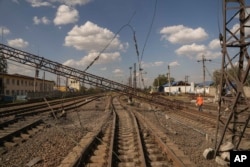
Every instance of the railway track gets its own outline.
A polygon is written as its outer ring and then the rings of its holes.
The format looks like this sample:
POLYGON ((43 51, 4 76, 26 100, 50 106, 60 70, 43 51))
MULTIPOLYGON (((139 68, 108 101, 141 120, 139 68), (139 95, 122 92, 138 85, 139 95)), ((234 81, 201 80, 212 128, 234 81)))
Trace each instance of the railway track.
POLYGON ((41 102, 24 105, 16 106, 17 105, 13 106, 2 107, 0 111, 0 118, 3 118, 11 116, 20 117, 26 116, 35 115, 45 112, 51 109, 52 109, 55 111, 61 110, 65 108, 68 109, 72 109, 72 107, 76 107, 75 108, 79 107, 79 105, 83 105, 87 102, 89 102, 96 99, 102 97, 100 96, 84 96, 82 97, 77 97, 64 99, 60 100, 46 101, 46 104, 45 102, 41 102))
MULTIPOLYGON (((207 132, 206 130, 212 127, 213 121, 216 121, 215 116, 188 110, 188 105, 185 105, 182 110, 177 110, 175 105, 172 110, 164 110, 157 106, 149 107, 148 104, 138 101, 133 105, 127 105, 127 97, 122 99, 117 97, 109 101, 107 96, 100 99, 96 99, 92 101, 93 103, 84 103, 90 100, 84 100, 78 104, 70 105, 67 113, 69 119, 63 119, 55 120, 48 118, 48 113, 45 122, 46 126, 52 124, 52 126, 35 135, 34 138, 39 135, 39 138, 48 132, 54 129, 57 133, 51 133, 49 137, 45 137, 43 146, 48 146, 51 144, 51 150, 45 151, 47 148, 41 147, 39 155, 35 149, 32 153, 38 155, 31 157, 27 156, 23 158, 26 162, 22 162, 20 166, 24 166, 25 164, 38 156, 44 161, 37 164, 37 167, 53 164, 53 166, 67 167, 80 166, 136 166, 169 166, 192 167, 199 166, 200 159, 192 159, 191 153, 181 147, 189 146, 189 144, 179 145, 180 142, 176 142, 175 137, 181 137, 183 131, 174 132, 178 125, 179 130, 183 130, 183 124, 188 132, 194 126, 200 134, 200 132, 207 132), (179 122, 173 126, 166 127, 166 124, 164 124, 165 114, 171 117, 170 121, 179 122), (73 128, 78 134, 77 139, 70 139, 74 133, 73 128), (74 143, 65 142, 67 137, 74 143), (52 141, 54 137, 57 141, 52 141), (162 123, 161 127, 158 125, 162 123), (173 131, 173 134, 169 128, 173 131), (71 134, 69 137, 67 134, 71 134)), ((19 118, 14 119, 9 125, 6 122, 5 126, 15 125, 19 118)), ((203 135, 201 139, 191 144, 195 146, 205 139, 203 135)), ((15 143, 16 138, 15 136, 6 141, 15 143)), ((28 143, 36 143, 37 139, 33 142, 33 138, 26 141, 28 143)), ((9 164, 3 156, 4 164, 9 164)), ((198 148, 192 148, 193 151, 198 151, 198 148)), ((34 117, 36 116, 26 116, 23 118, 34 117)), ((43 118, 44 114, 39 116, 43 118)), ((199 154, 202 156, 202 150, 199 154)), ((188 133, 184 138, 188 137, 188 133)), ((56 107, 52 105, 51 108, 56 107)), ((25 144, 21 144, 20 147, 25 144)))
MULTIPOLYGON (((42 103, 33 104, 25 108, 23 105, 20 107, 15 106, 15 108, 9 109, 9 107, 5 110, 1 111, 0 130, 0 154, 4 153, 10 148, 19 144, 25 141, 45 126, 44 119, 50 115, 54 117, 58 118, 58 114, 62 111, 61 101, 56 100, 47 105, 47 104, 42 103), (46 113, 48 114, 42 115, 41 114, 48 112, 46 113), (52 112, 53 110, 53 114, 51 114, 52 112)), ((71 111, 75 109, 91 102, 101 97, 99 96, 93 96, 95 97, 90 97, 79 99, 73 98, 65 100, 63 106, 63 110, 67 111, 71 111)))
POLYGON ((124 106, 120 102, 117 98, 114 98, 110 107, 110 114, 112 117, 95 133, 91 132, 86 135, 77 145, 64 159, 61 163, 60 167, 68 167, 73 166, 77 167, 84 166, 110 166, 114 167, 133 166, 149 167, 160 166, 178 166, 182 167, 195 166, 175 145, 171 141, 167 144, 164 142, 166 141, 165 134, 155 133, 153 131, 158 131, 154 126, 141 118, 138 118, 141 116, 136 116, 134 112, 130 111, 124 106))
POLYGON ((45 125, 42 119, 37 117, 38 118, 33 118, 28 118, 24 120, 19 119, 10 125, 3 127, 1 127, 0 132, 0 154, 4 153, 6 150, 19 144, 27 140, 33 135, 45 127, 45 125))

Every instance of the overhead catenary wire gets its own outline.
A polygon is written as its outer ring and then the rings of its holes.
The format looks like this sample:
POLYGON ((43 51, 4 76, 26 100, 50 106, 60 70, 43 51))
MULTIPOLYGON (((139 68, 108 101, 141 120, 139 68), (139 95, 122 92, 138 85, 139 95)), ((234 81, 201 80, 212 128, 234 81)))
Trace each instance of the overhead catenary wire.
POLYGON ((158 0, 155 0, 153 15, 149 28, 149 30, 146 36, 146 40, 145 40, 141 54, 141 58, 138 60, 139 68, 139 76, 141 77, 142 85, 143 83, 143 88, 145 87, 144 83, 144 79, 143 78, 141 64, 144 54, 144 53, 146 46, 147 43, 152 29, 156 14, 157 6, 157 4, 158 0))
POLYGON ((159 0, 156 0, 154 6, 153 16, 150 24, 149 30, 147 34, 145 42, 143 46, 141 57, 140 61, 142 61, 144 55, 144 51, 146 47, 146 45, 148 41, 152 28, 155 18, 157 7, 157 1, 159 0))
POLYGON ((103 52, 107 49, 112 42, 123 29, 128 26, 129 27, 130 27, 133 32, 133 38, 135 46, 137 59, 139 67, 139 75, 141 78, 142 83, 144 88, 144 80, 142 74, 141 62, 143 58, 144 53, 146 46, 147 43, 150 35, 155 18, 156 13, 157 5, 158 0, 156 0, 154 6, 153 16, 150 25, 149 30, 146 36, 146 39, 143 46, 141 57, 140 58, 138 46, 136 38, 135 30, 134 29, 130 24, 130 23, 134 16, 136 12, 135 11, 129 20, 128 23, 124 25, 116 32, 114 36, 109 42, 99 53, 90 64, 86 67, 84 71, 86 72, 99 58, 103 52))
POLYGON ((132 19, 135 15, 136 12, 135 11, 129 20, 128 23, 127 23, 124 25, 120 27, 120 28, 115 34, 111 40, 107 44, 99 53, 89 65, 85 68, 84 72, 86 72, 95 62, 96 61, 98 60, 101 55, 109 46, 112 42, 123 29, 128 26, 129 27, 133 30, 134 33, 134 30, 130 24, 130 23, 132 19))

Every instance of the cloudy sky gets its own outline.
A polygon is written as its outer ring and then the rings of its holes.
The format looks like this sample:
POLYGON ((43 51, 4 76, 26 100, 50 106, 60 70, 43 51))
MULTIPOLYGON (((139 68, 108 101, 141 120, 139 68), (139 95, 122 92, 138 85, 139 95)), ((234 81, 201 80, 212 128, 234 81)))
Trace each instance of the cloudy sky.
MULTIPOLYGON (((211 59, 211 62, 206 62, 206 80, 211 80, 211 76, 214 70, 220 69, 221 63, 221 56, 218 38, 222 25, 222 4, 221 0, 206 0, 208 1, 194 0, 171 1, 163 0, 70 0, 0 0, 0 17, 1 43, 32 53, 74 68, 85 70, 89 73, 127 84, 130 73, 129 67, 135 66, 133 64, 139 62, 143 71, 143 77, 146 85, 151 85, 154 78, 161 74, 167 74, 169 64, 171 76, 178 80, 183 80, 187 75, 189 81, 199 82, 203 81, 202 63, 197 62, 204 55, 206 59, 211 59), (89 65, 94 61, 93 65, 89 65)), ((34 69, 13 62, 9 62, 8 73, 19 73, 34 76, 34 69)), ((54 75, 46 74, 47 79, 51 79, 56 80, 54 75)))

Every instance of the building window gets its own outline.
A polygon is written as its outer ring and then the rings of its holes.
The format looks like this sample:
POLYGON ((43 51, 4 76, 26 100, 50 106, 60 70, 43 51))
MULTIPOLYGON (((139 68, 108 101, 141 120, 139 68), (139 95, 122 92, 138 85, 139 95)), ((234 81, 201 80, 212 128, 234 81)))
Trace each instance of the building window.
POLYGON ((10 81, 8 77, 6 80, 6 84, 10 84, 10 81))
POLYGON ((10 95, 10 91, 8 90, 6 90, 6 95, 10 95))
POLYGON ((15 85, 15 79, 12 79, 12 84, 15 85))
POLYGON ((19 87, 19 80, 17 80, 17 84, 19 87))

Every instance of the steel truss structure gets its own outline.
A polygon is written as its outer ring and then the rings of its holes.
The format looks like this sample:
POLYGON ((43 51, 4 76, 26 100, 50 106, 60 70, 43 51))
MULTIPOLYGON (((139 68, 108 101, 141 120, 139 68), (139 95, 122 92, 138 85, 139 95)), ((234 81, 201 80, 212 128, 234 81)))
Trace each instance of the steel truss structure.
POLYGON ((146 92, 139 89, 135 89, 129 86, 113 81, 109 80, 105 78, 101 77, 67 66, 61 64, 47 59, 42 57, 38 56, 32 54, 12 47, 2 44, 0 44, 0 54, 2 54, 3 58, 23 64, 33 67, 36 69, 40 69, 48 72, 68 78, 71 78, 76 79, 80 82, 81 82, 94 86, 99 87, 110 90, 117 91, 120 93, 129 95, 129 96, 138 98, 139 99, 172 108, 178 108, 180 107, 178 103, 174 103, 174 102, 151 94, 146 92))
POLYGON ((246 138, 250 128, 249 124, 250 116, 250 102, 245 93, 244 88, 246 81, 249 76, 250 58, 249 60, 248 48, 250 44, 249 36, 250 32, 250 16, 247 12, 247 7, 244 0, 223 0, 223 34, 220 34, 220 39, 222 50, 222 57, 221 76, 219 92, 218 111, 218 121, 216 134, 215 141, 215 157, 219 153, 221 145, 226 142, 230 142, 234 145, 234 150, 239 150, 250 149, 246 148, 241 144, 243 140, 247 140, 246 138), (230 90, 230 98, 225 92, 225 90, 230 90), (228 114, 224 120, 223 118, 224 114, 228 114), (225 106, 224 102, 227 101, 226 108, 223 107, 225 106))

